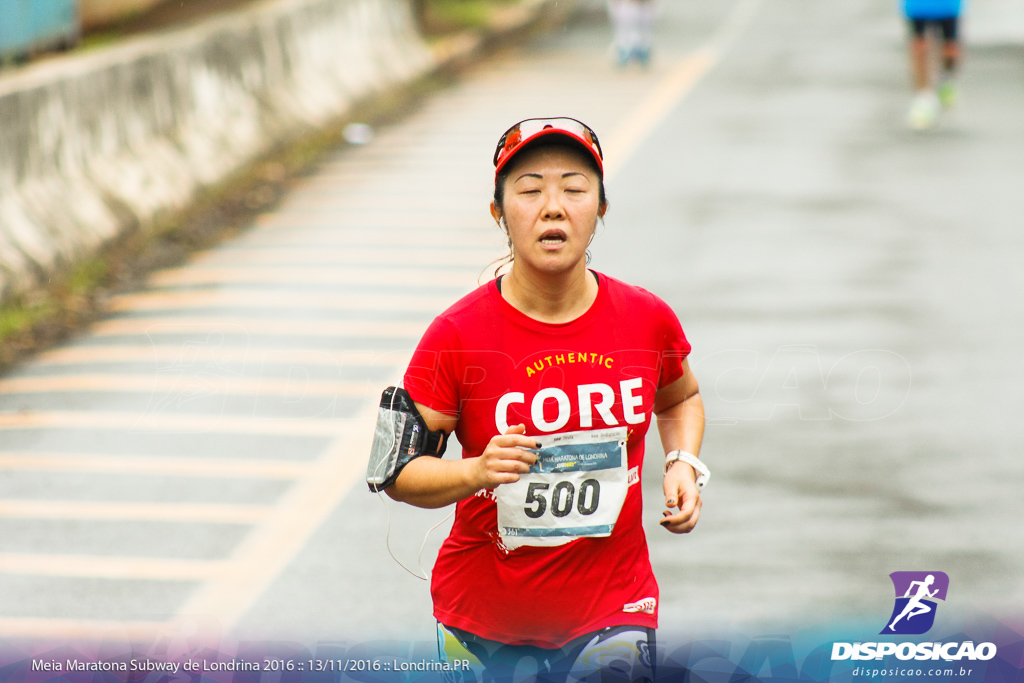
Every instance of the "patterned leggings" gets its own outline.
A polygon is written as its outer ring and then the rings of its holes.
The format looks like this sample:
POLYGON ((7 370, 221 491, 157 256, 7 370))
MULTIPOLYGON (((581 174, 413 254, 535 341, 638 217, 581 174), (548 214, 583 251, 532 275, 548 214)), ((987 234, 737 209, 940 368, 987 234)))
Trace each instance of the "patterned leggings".
POLYGON ((579 637, 559 648, 550 649, 523 645, 516 646, 485 639, 463 630, 438 624, 439 657, 442 662, 469 661, 469 667, 449 672, 446 678, 453 683, 508 683, 525 680, 541 683, 651 683, 654 679, 655 633, 653 629, 636 626, 619 626, 602 629, 579 637))

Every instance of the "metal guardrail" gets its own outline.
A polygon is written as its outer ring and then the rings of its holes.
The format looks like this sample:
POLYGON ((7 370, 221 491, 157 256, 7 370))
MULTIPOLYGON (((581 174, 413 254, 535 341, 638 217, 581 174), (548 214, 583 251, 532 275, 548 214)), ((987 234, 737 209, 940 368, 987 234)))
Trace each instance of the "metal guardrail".
POLYGON ((23 59, 34 53, 55 49, 66 49, 76 45, 81 35, 78 0, 0 0, 0 61, 12 59, 23 59))

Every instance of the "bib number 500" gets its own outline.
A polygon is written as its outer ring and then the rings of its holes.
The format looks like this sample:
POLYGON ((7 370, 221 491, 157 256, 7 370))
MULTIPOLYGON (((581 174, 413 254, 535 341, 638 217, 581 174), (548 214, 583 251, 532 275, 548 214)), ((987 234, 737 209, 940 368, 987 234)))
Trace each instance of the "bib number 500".
MULTIPOLYGON (((581 483, 578 492, 571 481, 560 481, 551 489, 550 506, 551 513, 556 517, 565 517, 572 511, 574 504, 578 512, 584 516, 593 514, 598 508, 600 497, 600 483, 594 479, 587 479, 581 483)), ((524 512, 530 518, 537 519, 543 516, 549 507, 548 500, 545 495, 551 484, 543 482, 531 482, 527 489, 524 512)))

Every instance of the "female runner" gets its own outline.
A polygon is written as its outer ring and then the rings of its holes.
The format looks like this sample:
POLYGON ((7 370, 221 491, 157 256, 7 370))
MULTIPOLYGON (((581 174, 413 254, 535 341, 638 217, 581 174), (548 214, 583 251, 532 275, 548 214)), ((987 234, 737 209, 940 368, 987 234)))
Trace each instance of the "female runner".
POLYGON ((512 255, 511 270, 455 303, 431 323, 413 357, 403 383, 430 430, 454 431, 464 449, 461 461, 420 456, 408 463, 387 491, 392 498, 428 509, 458 503, 454 525, 436 560, 431 588, 442 659, 470 659, 486 680, 511 680, 513 673, 533 672, 542 680, 598 680, 605 673, 640 680, 653 678, 653 651, 659 596, 641 523, 641 472, 646 434, 654 414, 666 454, 662 527, 675 534, 689 533, 698 521, 706 469, 697 459, 704 427, 703 405, 686 358, 691 349, 673 311, 655 295, 587 268, 587 249, 608 206, 604 188, 602 151, 594 131, 574 119, 560 118, 520 121, 502 136, 494 158, 496 177, 491 214, 508 236, 512 255))

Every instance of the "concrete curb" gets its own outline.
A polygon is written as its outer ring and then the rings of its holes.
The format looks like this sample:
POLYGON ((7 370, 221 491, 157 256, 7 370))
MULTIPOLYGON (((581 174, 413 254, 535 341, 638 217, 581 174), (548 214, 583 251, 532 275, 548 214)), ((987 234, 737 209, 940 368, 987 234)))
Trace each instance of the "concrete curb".
POLYGON ((0 79, 0 305, 45 283, 49 278, 90 257, 119 235, 150 229, 160 221, 185 211, 203 189, 214 187, 275 148, 310 135, 344 118, 353 108, 408 86, 440 69, 452 69, 468 62, 490 44, 526 31, 555 11, 572 6, 567 0, 533 0, 502 15, 489 30, 465 33, 430 47, 416 31, 407 0, 267 0, 250 9, 215 17, 196 26, 130 40, 106 50, 44 63, 0 79))

